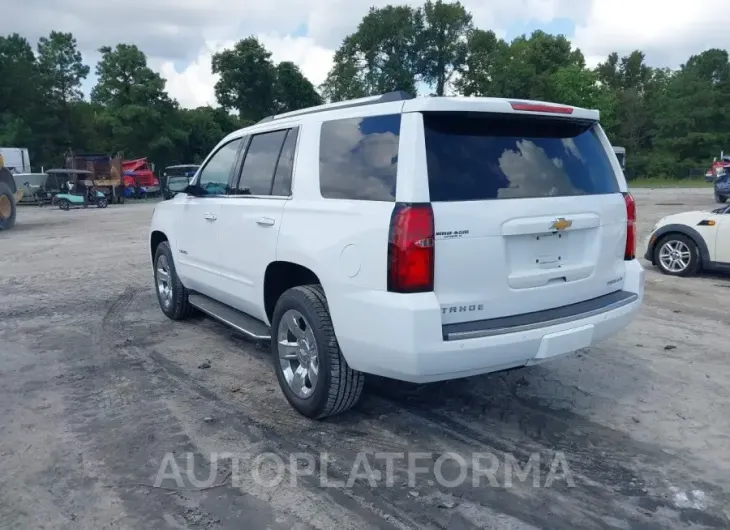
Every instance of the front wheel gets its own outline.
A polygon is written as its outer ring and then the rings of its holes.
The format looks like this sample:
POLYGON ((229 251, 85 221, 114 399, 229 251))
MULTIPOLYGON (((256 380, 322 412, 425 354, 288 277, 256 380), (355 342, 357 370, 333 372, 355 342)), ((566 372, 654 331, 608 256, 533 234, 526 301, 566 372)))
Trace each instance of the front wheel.
POLYGON ((690 276, 696 274, 700 268, 700 258, 696 243, 690 238, 682 234, 668 234, 657 243, 655 250, 655 262, 661 272, 668 275, 679 276, 690 276))
POLYGON ((716 190, 714 194, 715 196, 715 201, 718 203, 726 203, 727 199, 729 199, 725 196, 723 196, 717 191, 716 190))
POLYGON ((334 332, 325 295, 320 285, 304 285, 287 290, 277 301, 272 320, 272 350, 277 378, 287 400, 302 415, 316 419, 320 419, 347 411, 358 403, 364 387, 364 374, 350 368, 342 354, 334 332))
POLYGON ((99 198, 97 201, 97 207, 101 208, 105 208, 108 206, 108 202, 106 198, 99 198))
POLYGON ((163 313, 172 320, 182 320, 192 315, 193 309, 188 300, 188 292, 177 275, 170 246, 166 240, 158 245, 155 252, 154 267, 154 276, 158 302, 163 313))
POLYGON ((66 199, 60 199, 58 202, 58 207, 62 210, 66 211, 70 209, 70 202, 66 199))
POLYGON ((17 209, 15 196, 8 185, 4 182, 0 182, 0 230, 8 230, 14 227, 16 221, 17 209))

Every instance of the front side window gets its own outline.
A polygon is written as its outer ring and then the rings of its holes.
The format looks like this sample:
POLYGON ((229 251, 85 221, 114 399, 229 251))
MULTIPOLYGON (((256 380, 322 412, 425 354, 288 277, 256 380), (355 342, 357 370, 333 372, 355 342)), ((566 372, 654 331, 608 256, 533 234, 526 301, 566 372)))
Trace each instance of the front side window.
POLYGON ((383 201, 395 201, 400 127, 401 116, 396 114, 336 120, 323 123, 321 127, 320 146, 320 191, 323 198, 383 201))
POLYGON ((229 178, 235 165, 237 158, 237 154, 242 142, 242 138, 238 138, 221 147, 209 160, 200 172, 197 184, 204 195, 222 195, 226 194, 229 178))

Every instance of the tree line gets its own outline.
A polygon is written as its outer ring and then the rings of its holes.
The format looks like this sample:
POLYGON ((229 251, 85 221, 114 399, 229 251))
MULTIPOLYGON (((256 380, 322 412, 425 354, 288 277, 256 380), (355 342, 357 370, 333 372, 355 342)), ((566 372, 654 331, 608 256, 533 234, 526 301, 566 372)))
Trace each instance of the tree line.
POLYGON ((254 37, 248 37, 213 56, 212 72, 220 76, 214 88, 218 106, 184 109, 165 91, 165 80, 148 66, 146 55, 132 43, 103 47, 95 72, 98 79, 87 101, 79 89, 91 70, 85 63, 72 34, 54 31, 33 46, 21 35, 0 36, 0 145, 29 147, 34 165, 61 165, 65 150, 122 153, 127 157, 147 156, 158 165, 200 161, 225 134, 269 115, 323 103, 399 90, 415 93, 419 87, 428 87, 431 95, 489 96, 543 100, 600 109, 602 123, 613 144, 626 147, 629 175, 683 177, 690 168, 703 168, 724 149, 730 149, 730 62, 727 50, 711 49, 690 57, 677 69, 648 66, 640 49, 623 57, 614 52, 595 68, 587 68, 583 53, 564 36, 537 31, 507 42, 490 30, 476 27, 469 11, 459 2, 428 0, 420 7, 393 5, 371 9, 335 52, 333 66, 322 86, 315 87, 293 62, 274 63, 271 53, 254 37))

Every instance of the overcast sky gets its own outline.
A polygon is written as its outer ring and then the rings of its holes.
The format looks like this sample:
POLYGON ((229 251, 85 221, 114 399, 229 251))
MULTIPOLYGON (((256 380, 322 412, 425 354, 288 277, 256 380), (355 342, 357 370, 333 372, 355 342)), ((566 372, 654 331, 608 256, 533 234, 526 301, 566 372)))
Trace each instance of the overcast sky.
MULTIPOLYGON (((122 42, 136 44, 148 55, 151 65, 166 78, 169 93, 187 107, 214 103, 213 88, 215 79, 210 72, 210 58, 213 53, 248 35, 257 35, 272 53, 275 61, 289 60, 296 62, 314 84, 322 83, 330 67, 333 53, 345 35, 353 31, 370 6, 397 2, 382 0, 242 0, 230 2, 206 0, 0 0, 0 34, 19 32, 34 43, 52 30, 69 31, 76 37, 86 62, 93 66, 98 58, 97 48, 122 42)), ((712 47, 730 48, 730 32, 717 22, 725 16, 729 0, 503 0, 461 0, 473 14, 476 24, 508 39, 536 29, 565 34, 584 52, 590 65, 596 64, 612 51, 624 54, 638 48, 644 50, 651 65, 676 67, 693 54, 712 47)), ((92 74, 84 87, 87 93, 96 80, 92 74)), ((419 6, 423 2, 402 2, 419 6)))

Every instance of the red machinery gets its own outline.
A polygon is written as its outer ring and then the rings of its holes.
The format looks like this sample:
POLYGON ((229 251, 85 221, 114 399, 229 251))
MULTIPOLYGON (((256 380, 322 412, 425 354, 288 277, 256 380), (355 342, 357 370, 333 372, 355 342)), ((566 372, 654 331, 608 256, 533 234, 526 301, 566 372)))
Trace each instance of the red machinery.
POLYGON ((155 191, 149 188, 159 187, 159 181, 155 176, 149 165, 146 157, 133 160, 126 160, 122 162, 123 180, 125 187, 133 187, 138 188, 145 187, 149 191, 155 191))

